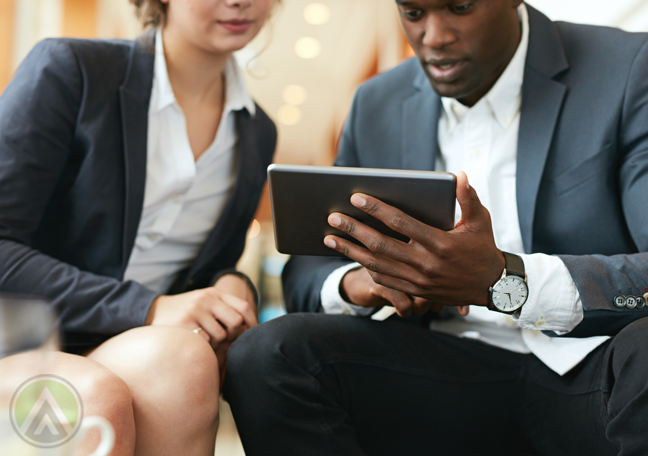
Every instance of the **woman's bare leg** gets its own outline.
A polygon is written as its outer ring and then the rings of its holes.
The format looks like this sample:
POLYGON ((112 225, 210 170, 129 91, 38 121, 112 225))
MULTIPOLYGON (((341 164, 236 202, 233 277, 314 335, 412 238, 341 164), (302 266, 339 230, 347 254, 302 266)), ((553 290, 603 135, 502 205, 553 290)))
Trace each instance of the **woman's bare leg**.
POLYGON ((216 357, 212 348, 203 338, 189 330, 175 327, 148 326, 131 330, 110 339, 87 355, 89 359, 99 362, 123 379, 129 387, 133 398, 133 406, 137 433, 135 451, 137 456, 154 455, 213 456, 218 422, 219 373, 216 357))
MULTIPOLYGON (((60 376, 71 383, 77 390, 83 402, 84 416, 102 416, 111 423, 115 431, 115 444, 111 456, 133 456, 135 447, 135 427, 131 391, 123 380, 100 363, 83 357, 60 352, 47 352, 47 364, 43 365, 43 352, 26 352, 0 360, 1 384, 3 390, 15 391, 27 378, 37 374, 48 374, 60 376)), ((99 431, 91 430, 80 446, 77 455, 89 455, 99 444, 99 431)))

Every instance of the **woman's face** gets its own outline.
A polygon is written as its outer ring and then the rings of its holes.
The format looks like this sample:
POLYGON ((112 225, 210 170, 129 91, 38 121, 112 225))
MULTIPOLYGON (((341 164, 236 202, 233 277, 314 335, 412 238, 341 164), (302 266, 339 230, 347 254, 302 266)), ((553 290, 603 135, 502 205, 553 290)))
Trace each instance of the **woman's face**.
POLYGON ((165 29, 168 31, 173 30, 173 35, 177 36, 206 52, 217 54, 233 52, 242 48, 252 40, 262 28, 269 14, 272 5, 275 0, 161 0, 168 5, 165 29))

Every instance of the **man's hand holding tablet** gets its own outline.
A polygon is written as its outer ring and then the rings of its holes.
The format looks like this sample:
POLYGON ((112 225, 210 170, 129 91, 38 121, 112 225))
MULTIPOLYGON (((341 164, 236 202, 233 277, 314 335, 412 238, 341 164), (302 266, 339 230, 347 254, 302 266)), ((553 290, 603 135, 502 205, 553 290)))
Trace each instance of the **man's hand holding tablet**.
POLYGON ((340 285, 341 295, 351 303, 365 307, 392 305, 400 316, 421 315, 430 310, 438 311, 445 306, 458 307, 461 314, 467 315, 469 305, 487 305, 489 297, 488 289, 499 278, 504 267, 504 257, 495 245, 489 213, 481 204, 474 189, 468 185, 466 174, 461 173, 456 177, 447 173, 374 169, 272 165, 268 170, 277 250, 283 253, 309 255, 345 256, 364 266, 346 273, 340 285), (455 194, 462 210, 462 220, 454 227, 455 194))
POLYGON ((468 305, 487 305, 489 297, 488 288, 496 282, 504 268, 504 257, 495 244, 488 210, 482 206, 474 189, 469 185, 466 175, 462 172, 457 175, 456 195, 462 211, 462 219, 453 230, 444 231, 422 223, 392 206, 370 196, 359 193, 351 196, 351 204, 382 222, 390 228, 410 239, 408 243, 389 237, 346 215, 336 212, 329 216, 329 224, 351 236, 362 244, 361 246, 335 235, 326 236, 323 243, 362 265, 365 269, 355 270, 345 276, 342 285, 350 301, 358 305, 375 306, 383 298, 393 303, 400 316, 407 316, 413 312, 420 314, 431 308, 437 310, 443 306, 462 306, 461 313, 468 314, 468 305), (367 282, 367 275, 381 288, 377 289, 367 282), (390 289, 388 294, 382 288, 390 289))

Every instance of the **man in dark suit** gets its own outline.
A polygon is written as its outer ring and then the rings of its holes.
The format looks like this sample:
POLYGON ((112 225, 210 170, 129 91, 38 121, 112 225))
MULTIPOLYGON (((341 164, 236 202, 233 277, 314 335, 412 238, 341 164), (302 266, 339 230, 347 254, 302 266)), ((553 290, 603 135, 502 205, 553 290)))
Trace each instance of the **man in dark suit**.
POLYGON ((343 214, 332 214, 328 222, 358 239, 364 248, 332 235, 323 241, 347 258, 292 258, 284 272, 285 296, 290 311, 352 314, 356 316, 296 313, 249 332, 233 346, 225 388, 248 454, 324 454, 565 454, 648 454, 643 422, 648 416, 648 369, 642 355, 648 339, 648 314, 644 294, 648 285, 648 211, 645 200, 648 189, 648 36, 606 28, 556 23, 519 1, 397 0, 404 29, 418 56, 359 88, 342 139, 336 165, 449 171, 457 173, 457 197, 462 217, 453 231, 440 232, 367 195, 354 195, 351 202, 411 239, 407 244, 385 237, 343 214), (360 317, 392 304, 401 316, 457 306, 464 317, 432 321, 429 329, 360 317))

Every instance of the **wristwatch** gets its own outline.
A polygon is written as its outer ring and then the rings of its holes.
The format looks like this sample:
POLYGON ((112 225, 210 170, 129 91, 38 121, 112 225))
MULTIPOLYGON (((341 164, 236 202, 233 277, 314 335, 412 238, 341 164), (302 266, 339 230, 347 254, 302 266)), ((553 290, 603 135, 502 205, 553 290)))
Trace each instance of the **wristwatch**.
POLYGON ((528 298, 528 286, 526 282, 526 277, 524 263, 521 257, 507 252, 502 252, 505 258, 505 268, 500 279, 489 289, 490 293, 490 301, 487 306, 489 310, 495 311, 507 314, 513 314, 524 305, 528 298))

